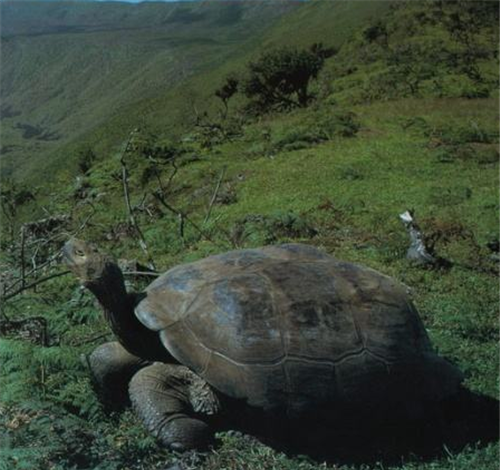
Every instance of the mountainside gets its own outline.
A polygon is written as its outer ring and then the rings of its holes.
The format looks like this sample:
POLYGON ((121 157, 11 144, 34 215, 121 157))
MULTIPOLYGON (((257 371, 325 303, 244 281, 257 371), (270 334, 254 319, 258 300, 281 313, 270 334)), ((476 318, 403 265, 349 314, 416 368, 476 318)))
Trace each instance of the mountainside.
POLYGON ((20 175, 34 163, 46 162, 55 150, 101 124, 112 116, 120 113, 125 105, 163 94, 188 76, 216 65, 239 53, 249 39, 256 37, 280 17, 298 6, 298 1, 273 1, 172 3, 114 4, 87 2, 4 2, 0 4, 2 16, 1 110, 3 171, 8 173, 14 169, 20 175))
MULTIPOLYGON (((71 2, 21 9, 5 38, 1 73, 8 86, 2 120, 3 172, 0 197, 0 470, 139 470, 150 469, 243 470, 491 470, 499 466, 499 385, 498 264, 500 259, 498 179, 499 151, 499 3, 494 1, 442 0, 402 1, 312 0, 298 4, 212 1, 189 4, 104 5, 101 16, 97 4, 71 2), (73 237, 87 240, 120 261, 128 292, 141 292, 157 273, 225 251, 285 243, 306 243, 340 259, 375 269, 406 285, 435 350, 463 371, 463 387, 447 401, 417 404, 404 394, 386 407, 406 405, 405 418, 384 415, 381 423, 372 423, 372 412, 321 426, 322 407, 308 422, 274 427, 275 417, 249 415, 248 427, 223 416, 214 451, 180 454, 159 445, 130 407, 101 401, 85 358, 101 345, 116 339, 92 294, 71 275, 60 254, 65 241, 73 237)), ((290 308, 298 307, 300 325, 324 320, 326 309, 293 303, 290 308)), ((395 305, 360 297, 346 308, 364 303, 360 315, 369 322, 371 309, 392 309, 395 305)), ((394 377, 393 349, 380 373, 384 379, 394 377)), ((357 369, 368 398, 371 390, 362 365, 357 369)), ((311 392, 310 383, 290 389, 298 394, 311 392)), ((196 305, 215 302, 209 295, 196 297, 196 305)), ((334 387, 332 392, 351 397, 350 388, 334 387)), ((0 3, 16 10, 21 2, 0 3)))

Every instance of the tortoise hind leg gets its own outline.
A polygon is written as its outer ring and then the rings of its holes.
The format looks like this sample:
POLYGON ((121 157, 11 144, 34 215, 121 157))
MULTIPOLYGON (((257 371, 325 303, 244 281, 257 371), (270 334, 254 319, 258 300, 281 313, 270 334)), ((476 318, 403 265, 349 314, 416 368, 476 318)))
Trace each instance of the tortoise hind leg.
POLYGON ((129 403, 128 394, 128 385, 131 379, 137 371, 151 363, 140 358, 130 353, 119 343, 115 341, 106 343, 97 347, 89 356, 83 356, 84 361, 90 370, 93 384, 102 402, 111 408, 120 408, 129 403))
POLYGON ((150 432, 159 439, 162 444, 174 450, 182 451, 203 448, 209 445, 213 439, 214 432, 205 421, 206 415, 213 415, 218 412, 220 406, 217 397, 208 384, 186 367, 178 365, 155 363, 136 373, 130 382, 129 393, 134 409, 150 432))

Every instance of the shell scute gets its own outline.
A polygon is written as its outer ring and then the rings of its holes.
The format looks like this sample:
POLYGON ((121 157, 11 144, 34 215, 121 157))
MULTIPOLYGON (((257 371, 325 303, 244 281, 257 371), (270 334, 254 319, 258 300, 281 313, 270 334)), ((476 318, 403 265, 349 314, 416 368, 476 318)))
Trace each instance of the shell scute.
POLYGON ((257 274, 237 274, 230 278, 222 278, 216 281, 207 288, 191 306, 185 318, 185 322, 204 346, 239 363, 254 362, 269 362, 283 354, 280 341, 280 326, 275 310, 269 282, 257 274))
POLYGON ((231 252, 220 255, 217 256, 218 261, 228 266, 237 267, 243 269, 251 268, 253 266, 261 264, 266 262, 269 258, 263 250, 241 250, 241 252, 231 252))

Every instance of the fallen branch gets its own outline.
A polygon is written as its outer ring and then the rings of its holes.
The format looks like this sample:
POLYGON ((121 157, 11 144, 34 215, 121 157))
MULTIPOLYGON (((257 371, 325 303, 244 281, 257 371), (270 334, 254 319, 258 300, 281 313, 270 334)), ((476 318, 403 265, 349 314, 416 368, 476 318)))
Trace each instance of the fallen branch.
POLYGON ((71 347, 76 347, 80 346, 100 340, 108 337, 111 333, 107 332, 87 339, 85 339, 75 343, 70 343, 71 347))
POLYGON ((40 316, 35 317, 31 317, 20 320, 0 320, 0 336, 7 336, 12 333, 16 334, 22 338, 30 340, 43 346, 48 346, 47 322, 45 318, 40 316))

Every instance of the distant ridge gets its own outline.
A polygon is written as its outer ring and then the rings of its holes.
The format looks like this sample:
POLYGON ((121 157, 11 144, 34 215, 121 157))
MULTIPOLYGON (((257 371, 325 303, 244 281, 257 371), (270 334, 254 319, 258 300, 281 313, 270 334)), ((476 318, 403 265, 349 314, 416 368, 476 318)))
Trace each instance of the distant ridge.
POLYGON ((53 159, 51 155, 120 113, 128 106, 163 95, 176 84, 201 71, 218 66, 247 48, 246 44, 301 4, 294 0, 264 0, 191 2, 147 2, 138 4, 89 1, 53 1, 7 0, 0 3, 2 21, 0 33, 2 37, 0 108, 2 128, 2 144, 0 151, 3 173, 30 174, 31 167, 53 159))

